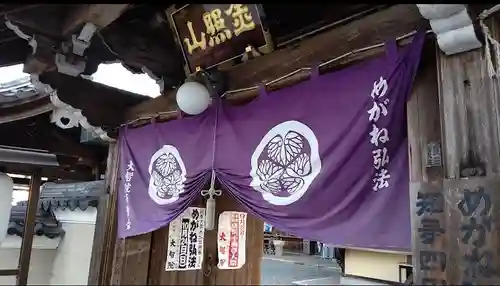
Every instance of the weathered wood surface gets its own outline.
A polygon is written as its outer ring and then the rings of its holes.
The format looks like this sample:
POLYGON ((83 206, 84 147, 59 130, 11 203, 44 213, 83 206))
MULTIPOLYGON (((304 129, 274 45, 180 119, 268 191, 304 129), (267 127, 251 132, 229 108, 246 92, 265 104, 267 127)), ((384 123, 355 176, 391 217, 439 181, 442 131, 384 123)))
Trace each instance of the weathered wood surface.
MULTIPOLYGON (((295 70, 306 67, 340 56, 353 50, 383 42, 388 39, 399 37, 416 29, 427 25, 427 21, 422 18, 415 4, 399 4, 347 24, 325 32, 314 37, 301 41, 298 45, 273 52, 236 66, 228 70, 228 77, 229 89, 238 89, 273 80, 295 70)), ((138 105, 130 109, 126 117, 130 120, 146 116, 152 116, 159 112, 175 110, 175 89, 162 96, 138 105)), ((359 55, 354 55, 336 63, 337 64, 344 64, 355 59, 359 59, 359 55)), ((245 98, 255 96, 255 90, 250 94, 238 96, 245 98)), ((366 57, 365 53, 362 57, 366 57)))
POLYGON ((100 285, 107 284, 110 278, 114 249, 116 233, 116 218, 115 214, 116 206, 116 196, 119 179, 118 178, 118 158, 119 146, 115 143, 110 143, 107 162, 106 177, 106 186, 105 194, 99 199, 99 203, 97 211, 96 224, 93 242, 92 254, 89 269, 88 285, 100 285))
MULTIPOLYGON (((500 121, 498 79, 490 79, 487 72, 483 49, 451 56, 446 56, 440 52, 438 56, 438 74, 440 82, 440 98, 443 110, 443 135, 445 139, 446 165, 446 174, 448 178, 454 178, 478 176, 495 176, 500 174, 500 146, 499 135, 500 121)), ((494 33, 498 30, 498 25, 491 26, 494 33)))
MULTIPOLYGON (((485 187, 485 191, 489 194, 492 204, 491 219, 491 230, 485 233, 485 245, 477 248, 480 255, 485 251, 492 253, 491 264, 498 271, 500 265, 498 253, 498 226, 494 219, 499 219, 496 213, 499 203, 500 187, 497 182, 500 174, 500 151, 499 128, 500 128, 498 79, 491 79, 488 75, 483 50, 481 49, 446 57, 441 51, 438 55, 438 71, 440 99, 442 113, 443 143, 443 152, 445 156, 445 177, 454 181, 448 182, 445 195, 447 219, 445 229, 448 240, 446 274, 449 285, 464 282, 465 269, 470 266, 465 255, 471 255, 476 254, 470 246, 465 246, 462 240, 466 234, 465 223, 472 223, 469 218, 476 218, 478 226, 471 239, 466 239, 470 244, 482 234, 483 224, 477 213, 465 218, 459 209, 459 204, 465 197, 465 189, 470 188, 471 193, 478 191, 475 187, 481 185, 485 187)), ((468 281, 478 285, 486 283, 490 285, 500 284, 500 278, 497 271, 493 278, 485 279, 487 257, 483 257, 478 261, 472 264, 476 272, 476 277, 468 277, 468 281)), ((498 39, 498 19, 492 18, 488 23, 493 32, 494 37, 498 39)), ((483 208, 479 206, 476 211, 480 213, 483 208)))
POLYGON ((423 50, 420 66, 414 83, 411 97, 407 105, 409 152, 410 172, 410 206, 412 221, 412 255, 414 270, 413 280, 416 285, 428 284, 431 279, 441 280, 445 279, 445 272, 437 268, 429 271, 426 266, 421 264, 420 255, 433 251, 444 252, 446 244, 443 235, 437 236, 429 245, 422 242, 426 234, 422 231, 429 222, 436 221, 444 228, 445 218, 442 186, 443 170, 442 166, 427 166, 427 147, 429 143, 441 144, 441 134, 438 89, 436 66, 436 44, 434 40, 428 40, 423 50), (420 205, 424 196, 435 196, 441 199, 441 213, 426 212, 420 205))
POLYGON ((28 203, 28 207, 25 216, 25 223, 23 233, 23 237, 19 256, 18 273, 16 281, 16 285, 20 285, 22 286, 27 285, 30 267, 30 263, 34 233, 36 216, 40 194, 41 178, 41 172, 37 170, 32 173, 30 181, 28 203))
POLYGON ((500 245, 499 240, 500 198, 498 194, 500 187, 500 177, 490 178, 479 177, 445 181, 447 221, 447 234, 448 238, 447 247, 447 277, 448 285, 500 285, 500 279, 498 271, 499 260, 498 251, 500 245))
POLYGON ((125 239, 121 239, 117 240, 115 248, 113 266, 113 270, 111 278, 111 285, 147 285, 148 273, 150 257, 151 243, 152 233, 145 234, 125 239))

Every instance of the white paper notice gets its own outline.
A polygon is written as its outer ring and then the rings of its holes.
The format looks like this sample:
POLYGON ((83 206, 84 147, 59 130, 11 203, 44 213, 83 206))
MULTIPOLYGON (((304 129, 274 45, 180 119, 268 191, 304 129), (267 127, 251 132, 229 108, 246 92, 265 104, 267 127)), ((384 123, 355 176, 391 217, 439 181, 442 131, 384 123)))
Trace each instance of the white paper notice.
POLYGON ((167 252, 167 257, 165 269, 167 271, 172 271, 193 270, 202 269, 205 225, 205 208, 191 207, 169 224, 169 232, 167 252))
POLYGON ((230 211, 225 211, 219 215, 218 230, 218 267, 220 269, 239 269, 246 263, 246 225, 247 213, 230 211))

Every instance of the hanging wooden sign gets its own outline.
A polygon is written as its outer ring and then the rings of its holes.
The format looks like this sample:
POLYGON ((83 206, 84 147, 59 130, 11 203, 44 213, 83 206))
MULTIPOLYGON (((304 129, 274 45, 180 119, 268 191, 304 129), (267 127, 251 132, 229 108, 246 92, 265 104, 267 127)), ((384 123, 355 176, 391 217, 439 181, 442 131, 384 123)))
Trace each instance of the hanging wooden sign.
POLYGON ((246 263, 246 228, 247 214, 243 212, 225 211, 219 215, 218 232, 218 241, 217 245, 218 249, 218 269, 239 269, 246 263))
POLYGON ((245 53, 247 47, 251 46, 261 52, 265 53, 271 50, 270 37, 263 28, 262 21, 262 7, 258 4, 188 4, 180 9, 175 11, 170 15, 172 24, 182 49, 183 54, 188 65, 190 73, 195 72, 197 68, 208 69, 214 66, 241 56, 245 53))
POLYGON ((189 207, 186 211, 169 224, 169 231, 167 251, 167 257, 165 269, 167 271, 195 270, 202 269, 204 240, 205 208, 189 207))

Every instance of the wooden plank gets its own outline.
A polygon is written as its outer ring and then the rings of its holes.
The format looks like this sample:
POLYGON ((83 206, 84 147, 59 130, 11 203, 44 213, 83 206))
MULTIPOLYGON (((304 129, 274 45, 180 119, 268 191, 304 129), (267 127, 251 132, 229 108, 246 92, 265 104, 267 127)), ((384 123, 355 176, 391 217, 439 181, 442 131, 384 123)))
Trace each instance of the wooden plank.
POLYGON ((441 145, 441 134, 438 89, 435 52, 437 47, 435 41, 428 41, 424 48, 420 66, 414 83, 411 97, 407 105, 410 176, 410 205, 412 220, 412 257, 414 269, 413 280, 416 285, 424 285, 445 279, 445 273, 438 268, 432 269, 427 269, 427 264, 421 263, 421 255, 427 255, 430 251, 445 252, 446 245, 443 233, 431 241, 427 239, 427 232, 423 232, 430 222, 437 222, 444 229, 445 219, 442 183, 443 173, 443 166, 427 166, 427 152, 428 144, 434 144, 441 145), (426 209, 421 207, 423 202, 428 202, 427 197, 438 198, 439 209, 426 209))
POLYGON ((106 193, 99 200, 93 244, 92 253, 89 271, 88 285, 101 285, 106 284, 110 277, 109 265, 112 260, 116 232, 115 221, 115 211, 114 204, 116 196, 112 195, 116 193, 118 179, 118 144, 111 142, 109 146, 106 174, 106 193))
POLYGON ((0 115, 0 124, 2 124, 16 121, 25 119, 39 115, 48 112, 52 111, 54 109, 54 105, 50 102, 45 102, 31 109, 18 111, 19 112, 13 112, 10 114, 4 115, 0 115))
POLYGON ((150 254, 152 233, 148 233, 124 239, 120 239, 116 244, 111 281, 111 285, 147 285, 149 264, 150 260, 150 254))
MULTIPOLYGON (((443 125, 445 144, 443 149, 446 155, 446 170, 448 178, 455 178, 475 176, 495 176, 500 174, 500 141, 492 138, 499 138, 500 119, 498 106, 500 101, 499 94, 498 80, 488 78, 485 60, 482 49, 469 52, 451 56, 447 56, 439 51, 438 58, 438 74, 440 82, 440 98, 443 108, 443 125)), ((492 30, 498 27, 493 26, 492 30)))
POLYGON ((38 203, 40 194, 41 178, 41 172, 38 170, 33 172, 31 176, 29 191, 28 202, 28 206, 25 217, 25 222, 22 241, 19 258, 19 273, 17 277, 16 285, 27 285, 29 271, 30 269, 30 263, 33 240, 35 223, 36 216, 38 209, 38 203))
MULTIPOLYGON (((269 81, 282 76, 295 70, 306 67, 340 56, 353 50, 383 42, 388 39, 398 37, 410 32, 421 26, 425 26, 427 22, 421 16, 415 4, 399 4, 347 24, 325 32, 309 39, 303 40, 300 44, 265 55, 231 68, 227 70, 229 89, 245 88, 259 83, 269 81)), ((149 116, 156 113, 175 109, 175 90, 167 94, 137 105, 129 110, 126 117, 130 120, 145 116, 149 116)), ((359 59, 358 55, 353 57, 359 59)))
POLYGON ((17 269, 0 269, 0 276, 17 276, 19 274, 19 270, 17 269))

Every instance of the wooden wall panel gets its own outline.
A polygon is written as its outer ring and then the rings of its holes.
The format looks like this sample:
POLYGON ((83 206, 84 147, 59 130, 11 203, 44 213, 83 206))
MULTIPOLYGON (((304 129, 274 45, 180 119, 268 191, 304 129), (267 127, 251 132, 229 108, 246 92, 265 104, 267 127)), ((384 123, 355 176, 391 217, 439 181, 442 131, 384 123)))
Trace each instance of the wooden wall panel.
POLYGON ((152 233, 148 233, 128 238, 117 240, 114 256, 113 267, 113 272, 111 278, 111 285, 147 285, 148 279, 148 272, 150 259, 151 241, 152 233))

